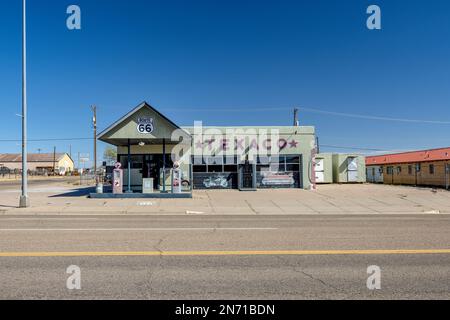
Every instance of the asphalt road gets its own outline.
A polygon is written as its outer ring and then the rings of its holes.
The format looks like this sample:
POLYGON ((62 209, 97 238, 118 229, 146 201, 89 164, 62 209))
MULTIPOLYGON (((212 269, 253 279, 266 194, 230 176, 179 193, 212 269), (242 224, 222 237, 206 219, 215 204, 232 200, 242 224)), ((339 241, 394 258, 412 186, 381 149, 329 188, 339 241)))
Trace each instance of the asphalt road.
POLYGON ((4 216, 0 217, 0 299, 286 299, 450 299, 450 216, 391 216, 278 216, 88 216, 4 216), (367 289, 367 268, 373 264, 381 268, 381 290, 372 291, 367 289), (66 286, 68 275, 65 270, 72 265, 79 266, 81 271, 81 290, 68 290, 66 286))
MULTIPOLYGON (((31 186, 46 186, 59 183, 70 182, 79 180, 79 177, 49 177, 47 178, 41 177, 37 178, 32 178, 28 179, 28 185, 31 186)), ((20 190, 21 184, 21 179, 13 179, 9 180, 4 180, 0 181, 0 190, 11 189, 12 187, 18 190, 20 190)))

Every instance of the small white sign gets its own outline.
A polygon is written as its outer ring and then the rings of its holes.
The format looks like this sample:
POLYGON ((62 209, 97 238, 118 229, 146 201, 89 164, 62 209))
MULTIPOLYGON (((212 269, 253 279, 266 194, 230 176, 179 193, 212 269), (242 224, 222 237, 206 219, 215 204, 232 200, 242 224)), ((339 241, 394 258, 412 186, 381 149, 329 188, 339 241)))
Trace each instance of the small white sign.
POLYGON ((144 134, 151 134, 154 130, 154 123, 153 118, 138 118, 137 124, 138 123, 137 129, 139 133, 144 134))

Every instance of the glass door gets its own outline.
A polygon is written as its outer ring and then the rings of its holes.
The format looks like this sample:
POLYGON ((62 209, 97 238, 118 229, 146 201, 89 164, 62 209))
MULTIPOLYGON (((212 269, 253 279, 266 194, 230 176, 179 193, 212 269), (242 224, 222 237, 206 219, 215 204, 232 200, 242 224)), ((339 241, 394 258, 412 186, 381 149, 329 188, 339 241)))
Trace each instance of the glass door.
POLYGON ((160 168, 162 168, 162 155, 145 155, 144 157, 143 174, 143 178, 153 178, 154 190, 159 190, 160 172, 160 168))

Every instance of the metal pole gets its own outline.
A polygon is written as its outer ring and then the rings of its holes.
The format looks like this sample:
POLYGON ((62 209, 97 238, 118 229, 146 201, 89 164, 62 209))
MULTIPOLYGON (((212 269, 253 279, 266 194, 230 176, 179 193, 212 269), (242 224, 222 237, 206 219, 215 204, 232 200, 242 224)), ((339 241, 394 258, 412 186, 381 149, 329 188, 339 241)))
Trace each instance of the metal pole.
POLYGON ((298 108, 294 108, 294 122, 293 126, 295 127, 299 126, 298 114, 299 110, 298 108))
POLYGON ((316 137, 316 151, 319 155, 320 153, 320 146, 319 137, 316 137))
POLYGON ((127 185, 128 183, 128 188, 126 192, 127 193, 133 193, 132 189, 131 188, 131 150, 130 139, 128 139, 128 151, 127 158, 128 166, 127 165, 128 172, 128 179, 127 185))
POLYGON ((26 208, 30 206, 28 195, 28 183, 27 178, 28 178, 27 155, 27 97, 26 60, 26 0, 23 0, 23 16, 22 45, 22 190, 19 207, 22 208, 26 208))
POLYGON ((163 175, 162 173, 163 179, 162 193, 166 193, 166 158, 166 141, 167 140, 163 139, 163 175))
POLYGON ((96 174, 97 170, 97 143, 96 145, 97 139, 96 140, 97 132, 97 112, 96 114, 97 109, 96 106, 92 106, 93 116, 93 123, 94 135, 93 139, 94 145, 94 174, 96 174))
POLYGON ((80 177, 80 187, 82 183, 81 171, 80 158, 80 152, 78 152, 78 160, 77 165, 78 169, 78 173, 80 177))
POLYGON ((56 146, 54 146, 53 155, 53 176, 56 176, 56 146))

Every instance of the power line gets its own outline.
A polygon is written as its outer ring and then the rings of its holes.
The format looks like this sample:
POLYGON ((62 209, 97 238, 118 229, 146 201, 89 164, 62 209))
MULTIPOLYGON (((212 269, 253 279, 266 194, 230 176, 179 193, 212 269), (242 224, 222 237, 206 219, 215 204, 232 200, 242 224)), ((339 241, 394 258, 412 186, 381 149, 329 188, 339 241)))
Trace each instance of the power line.
POLYGON ((337 116, 346 117, 357 118, 371 120, 391 121, 398 122, 418 123, 437 124, 450 124, 450 121, 428 120, 411 119, 401 118, 395 118, 380 116, 375 116, 358 114, 348 113, 334 112, 317 109, 300 107, 300 110, 307 112, 322 114, 337 116))
POLYGON ((330 145, 322 144, 319 146, 323 147, 335 149, 341 149, 356 150, 369 151, 382 152, 387 151, 389 150, 371 148, 363 147, 357 147, 351 146, 353 147, 346 146, 342 146, 330 145))
MULTIPOLYGON (((449 125, 450 121, 432 120, 427 119, 423 120, 419 119, 399 118, 384 116, 379 116, 339 112, 329 111, 321 109, 304 107, 298 107, 297 109, 304 112, 336 116, 370 120, 385 121, 398 122, 413 123, 434 124, 449 125)), ((190 111, 205 112, 209 113, 214 112, 238 112, 245 113, 259 111, 292 111, 292 107, 246 107, 240 106, 242 107, 211 107, 207 108, 187 107, 173 107, 161 108, 165 111, 190 111)))
POLYGON ((352 147, 346 146, 326 145, 321 144, 321 147, 323 147, 331 149, 352 150, 359 151, 367 151, 371 153, 372 154, 376 154, 395 153, 408 152, 415 151, 415 149, 399 150, 392 150, 380 149, 363 147, 359 147, 351 146, 352 147))
MULTIPOLYGON (((434 124, 444 124, 446 125, 450 124, 450 121, 430 120, 426 120, 403 118, 398 118, 383 116, 378 116, 359 114, 338 112, 328 111, 320 109, 303 107, 299 107, 298 109, 305 112, 321 114, 328 115, 344 117, 357 118, 369 120, 385 121, 398 122, 415 123, 434 124)), ((235 107, 203 108, 175 107, 173 108, 164 108, 164 110, 184 111, 189 111, 212 112, 216 111, 219 112, 244 112, 267 111, 277 111, 292 110, 292 107, 263 107, 259 108, 239 107, 235 107)))
MULTIPOLYGON (((88 140, 92 140, 92 138, 46 138, 42 139, 29 139, 26 141, 33 142, 38 142, 57 141, 67 141, 88 140)), ((17 139, 0 139, 0 142, 20 142, 23 140, 17 139)))

